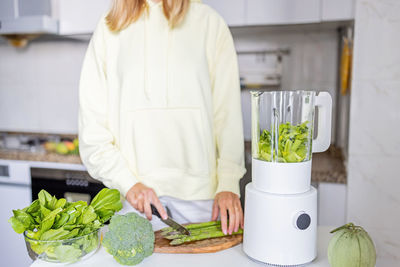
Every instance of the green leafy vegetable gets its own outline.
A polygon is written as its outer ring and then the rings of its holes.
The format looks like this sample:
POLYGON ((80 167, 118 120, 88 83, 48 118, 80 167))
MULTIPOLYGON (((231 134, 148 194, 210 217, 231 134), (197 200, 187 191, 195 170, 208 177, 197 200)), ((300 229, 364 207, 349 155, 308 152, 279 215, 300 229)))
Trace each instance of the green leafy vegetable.
POLYGON ((63 198, 58 199, 44 190, 39 191, 37 200, 33 201, 31 205, 21 210, 13 210, 13 216, 8 220, 14 231, 20 234, 26 231, 26 236, 32 250, 39 255, 44 254, 51 259, 63 262, 73 262, 77 260, 82 256, 96 249, 98 244, 98 235, 96 230, 102 227, 104 223, 108 221, 114 213, 122 208, 122 204, 120 200, 120 194, 118 190, 105 188, 100 191, 95 197, 89 206, 85 201, 68 202, 63 198), (80 237, 79 239, 70 239, 80 237))
POLYGON ((24 232, 27 229, 23 222, 22 222, 15 217, 11 217, 9 220, 9 222, 12 226, 12 227, 16 233, 20 234, 24 232))
POLYGON ((53 240, 60 240, 65 238, 65 237, 71 232, 63 229, 64 228, 60 228, 58 229, 51 229, 42 233, 40 237, 40 240, 50 241, 53 240))
POLYGON ((48 230, 53 226, 55 218, 58 213, 62 212, 62 208, 58 208, 54 210, 53 210, 47 214, 41 222, 40 226, 40 230, 43 232, 47 231, 48 230))
POLYGON ((260 136, 260 140, 258 146, 259 158, 266 161, 286 162, 287 163, 301 162, 307 160, 311 150, 311 143, 312 133, 308 126, 308 121, 296 126, 291 125, 289 122, 285 123, 279 125, 278 134, 277 139, 271 132, 264 130, 260 136))
POLYGON ((118 190, 114 189, 102 189, 94 198, 90 206, 92 206, 97 214, 101 217, 100 221, 103 223, 111 218, 114 214, 115 210, 119 210, 122 209, 122 203, 118 200, 120 200, 120 194, 118 190))
POLYGON ((47 204, 51 201, 52 197, 51 196, 47 191, 43 190, 41 190, 38 194, 38 198, 41 206, 46 207, 47 207, 47 204))
POLYGON ((85 207, 82 213, 82 223, 84 224, 88 224, 92 222, 98 217, 96 213, 95 212, 94 208, 91 206, 87 206, 89 207, 85 207))
POLYGON ((111 254, 118 263, 125 265, 135 265, 140 263, 144 258, 149 256, 153 253, 154 247, 154 241, 155 239, 151 224, 147 219, 141 217, 135 213, 128 213, 124 215, 114 215, 111 219, 108 232, 106 232, 102 243, 105 248, 106 248, 107 252, 111 254))
POLYGON ((54 252, 57 258, 62 262, 74 262, 81 256, 82 252, 79 248, 77 248, 72 245, 59 245, 61 246, 57 246, 54 250, 54 252))

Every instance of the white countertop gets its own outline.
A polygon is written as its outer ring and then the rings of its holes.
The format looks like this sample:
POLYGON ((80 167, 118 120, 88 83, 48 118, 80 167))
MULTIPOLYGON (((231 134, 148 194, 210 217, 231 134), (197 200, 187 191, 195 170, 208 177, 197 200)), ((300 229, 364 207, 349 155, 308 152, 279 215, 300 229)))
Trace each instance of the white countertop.
POLYGON ((73 170, 82 171, 86 171, 86 167, 82 164, 69 163, 55 162, 34 161, 33 161, 18 161, 27 163, 30 167, 37 168, 41 168, 58 169, 73 170))
MULTIPOLYGON (((178 267, 182 266, 183 267, 220 267, 222 266, 239 267, 266 266, 267 265, 255 262, 246 256, 242 249, 242 245, 241 244, 232 248, 215 253, 199 254, 161 254, 155 253, 151 256, 144 259, 144 261, 136 266, 143 267, 178 267)), ((331 237, 330 230, 335 227, 318 227, 318 256, 313 262, 307 265, 311 267, 330 267, 327 258, 327 251, 328 243, 331 237)), ((76 263, 68 265, 70 267, 98 267, 103 266, 112 267, 112 266, 119 267, 122 266, 114 260, 112 256, 105 251, 102 246, 94 255, 89 258, 76 263)), ((54 264, 36 260, 30 267, 51 267, 62 266, 62 264, 54 264)))

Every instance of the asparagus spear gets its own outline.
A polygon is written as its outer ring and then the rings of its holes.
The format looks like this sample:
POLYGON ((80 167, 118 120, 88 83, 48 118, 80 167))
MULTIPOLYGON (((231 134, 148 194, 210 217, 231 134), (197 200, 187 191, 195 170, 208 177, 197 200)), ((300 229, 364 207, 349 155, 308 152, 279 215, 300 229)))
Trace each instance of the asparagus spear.
POLYGON ((195 224, 190 224, 186 226, 185 227, 190 230, 199 228, 203 228, 211 226, 216 226, 221 225, 221 222, 219 221, 212 221, 208 222, 204 222, 195 224))
MULTIPOLYGON (((209 221, 211 222, 206 222, 194 224, 190 224, 185 226, 188 230, 190 230, 207 227, 212 226, 217 226, 221 224, 221 222, 219 221, 209 221)), ((168 233, 176 230, 171 227, 167 227, 162 229, 161 230, 161 234, 164 235, 168 233)))
MULTIPOLYGON (((220 226, 211 226, 207 227, 194 229, 190 231, 190 235, 198 235, 207 232, 220 231, 220 226)), ((163 236, 164 238, 172 240, 173 239, 180 238, 185 236, 187 236, 177 231, 174 231, 166 233, 163 236)))
MULTIPOLYGON (((186 242, 189 242, 202 240, 212 238, 225 236, 225 234, 220 230, 216 230, 218 231, 204 231, 204 232, 197 235, 192 235, 188 236, 184 235, 183 237, 175 239, 170 242, 170 245, 180 245, 186 242)), ((232 235, 238 234, 242 234, 244 230, 240 229, 236 232, 232 233, 232 235)))
POLYGON ((167 235, 163 237, 170 240, 172 240, 181 238, 186 235, 180 234, 174 234, 172 235, 167 235))

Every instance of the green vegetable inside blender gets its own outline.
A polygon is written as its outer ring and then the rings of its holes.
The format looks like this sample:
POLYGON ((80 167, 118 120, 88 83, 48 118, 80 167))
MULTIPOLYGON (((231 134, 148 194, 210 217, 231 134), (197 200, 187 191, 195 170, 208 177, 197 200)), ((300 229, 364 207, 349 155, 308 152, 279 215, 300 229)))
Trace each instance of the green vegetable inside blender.
POLYGON ((258 146, 259 158, 266 161, 281 162, 288 163, 300 162, 308 160, 307 156, 311 148, 310 145, 310 141, 312 134, 308 126, 309 121, 306 121, 301 124, 295 126, 289 123, 290 122, 280 124, 279 127, 277 143, 277 156, 275 147, 272 144, 274 140, 272 140, 273 136, 270 131, 264 130, 260 136, 260 140, 258 146))

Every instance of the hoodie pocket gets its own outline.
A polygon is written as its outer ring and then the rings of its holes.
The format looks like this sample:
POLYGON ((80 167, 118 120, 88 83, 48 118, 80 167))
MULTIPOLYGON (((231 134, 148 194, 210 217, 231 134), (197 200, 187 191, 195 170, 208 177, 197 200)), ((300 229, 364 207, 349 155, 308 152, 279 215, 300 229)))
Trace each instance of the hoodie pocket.
POLYGON ((196 108, 148 108, 127 112, 127 119, 122 122, 125 129, 122 129, 126 146, 120 149, 125 150, 129 156, 128 161, 133 160, 132 164, 136 167, 137 174, 140 176, 157 176, 182 175, 187 174, 193 176, 207 176, 209 173, 209 167, 207 153, 207 148, 205 138, 205 131, 200 109, 196 108))

